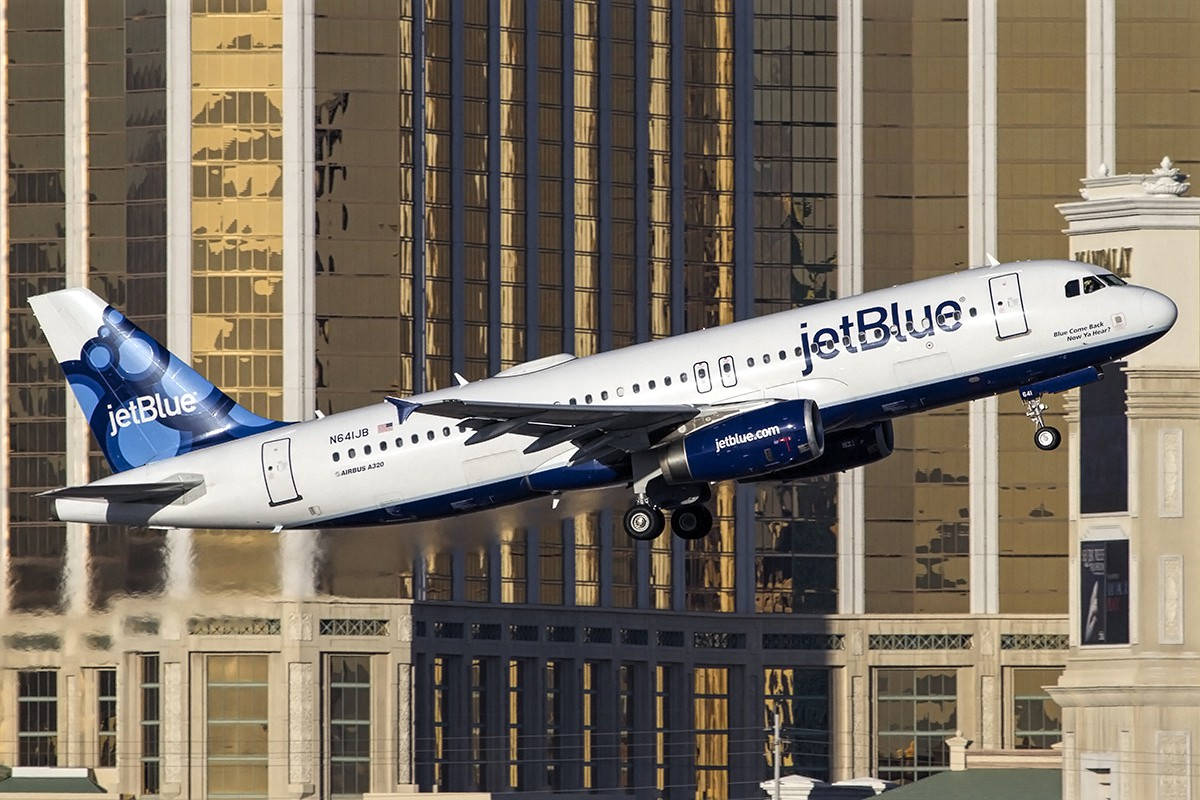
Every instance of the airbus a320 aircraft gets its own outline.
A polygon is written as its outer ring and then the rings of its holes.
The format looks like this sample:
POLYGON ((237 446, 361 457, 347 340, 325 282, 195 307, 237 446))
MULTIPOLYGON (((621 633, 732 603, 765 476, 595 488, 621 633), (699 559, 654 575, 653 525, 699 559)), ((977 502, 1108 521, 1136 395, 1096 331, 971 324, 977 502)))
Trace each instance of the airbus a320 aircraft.
POLYGON ((1059 432, 1043 424, 1041 395, 1077 387, 1102 377, 1098 365, 1134 353, 1167 333, 1177 316, 1171 299, 1092 266, 1068 261, 1036 261, 979 268, 589 356, 553 355, 506 370, 483 380, 293 424, 262 418, 243 408, 94 294, 78 287, 36 296, 29 301, 114 474, 89 484, 49 491, 59 520, 163 527, 310 528, 387 524, 449 516, 574 490, 626 484, 634 498, 623 525, 634 539, 653 539, 663 531, 668 510, 674 534, 689 539, 705 536, 713 521, 705 506, 712 482, 799 478, 837 472, 883 459, 893 450, 892 418, 1017 389, 1035 426, 1035 445, 1048 451, 1060 444, 1059 432))

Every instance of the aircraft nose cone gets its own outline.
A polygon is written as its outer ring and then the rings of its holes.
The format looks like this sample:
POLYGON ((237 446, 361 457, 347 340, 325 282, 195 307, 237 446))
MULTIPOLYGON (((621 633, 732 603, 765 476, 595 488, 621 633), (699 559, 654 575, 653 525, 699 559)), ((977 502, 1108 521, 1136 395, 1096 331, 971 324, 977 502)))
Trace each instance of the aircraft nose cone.
POLYGON ((1147 328, 1164 332, 1170 329, 1176 320, 1178 312, 1175 303, 1165 295, 1150 289, 1143 289, 1141 304, 1142 319, 1147 328))

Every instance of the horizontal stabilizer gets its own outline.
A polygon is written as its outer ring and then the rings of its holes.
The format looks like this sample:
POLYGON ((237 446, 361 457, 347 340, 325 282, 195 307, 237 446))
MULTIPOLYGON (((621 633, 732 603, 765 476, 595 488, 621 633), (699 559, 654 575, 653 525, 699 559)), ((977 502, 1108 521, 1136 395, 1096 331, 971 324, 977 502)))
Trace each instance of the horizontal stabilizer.
POLYGON ((42 492, 37 495, 54 499, 70 499, 103 500, 113 503, 143 503, 166 504, 178 498, 190 490, 202 484, 201 480, 151 483, 87 485, 60 488, 42 492))

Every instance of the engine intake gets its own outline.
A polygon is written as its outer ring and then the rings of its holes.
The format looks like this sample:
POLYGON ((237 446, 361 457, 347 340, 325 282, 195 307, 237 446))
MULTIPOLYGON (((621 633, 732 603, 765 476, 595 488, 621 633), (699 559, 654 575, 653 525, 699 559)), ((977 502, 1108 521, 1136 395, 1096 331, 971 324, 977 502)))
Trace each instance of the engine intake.
POLYGON ((824 431, 818 407, 814 401, 806 399, 777 403, 721 420, 691 432, 668 446, 660 454, 659 461, 665 481, 670 484, 735 479, 770 473, 820 458, 824 448, 824 431))
POLYGON ((759 478, 749 480, 801 479, 839 472, 879 461, 892 454, 894 445, 894 433, 891 420, 887 420, 864 427, 833 432, 826 436, 824 453, 820 457, 804 464, 774 472, 759 478))

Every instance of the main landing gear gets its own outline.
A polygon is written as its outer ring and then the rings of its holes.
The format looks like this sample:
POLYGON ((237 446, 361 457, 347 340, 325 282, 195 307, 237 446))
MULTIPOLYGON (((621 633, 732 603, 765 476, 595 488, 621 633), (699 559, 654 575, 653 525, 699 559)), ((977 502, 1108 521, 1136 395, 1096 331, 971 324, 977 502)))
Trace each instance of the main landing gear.
POLYGON ((1051 451, 1057 448, 1061 442, 1061 434, 1057 429, 1044 423, 1042 414, 1048 407, 1041 400, 1041 395, 1036 395, 1023 399, 1026 406, 1026 415, 1035 425, 1034 442, 1037 447, 1044 451, 1051 451))
POLYGON ((648 541, 655 539, 665 530, 666 521, 663 509, 671 510, 671 531, 683 540, 693 540, 703 538, 711 531, 713 520, 712 514, 704 504, 711 498, 711 491, 706 484, 678 487, 669 487, 659 481, 647 486, 649 492, 635 495, 635 503, 625 514, 623 520, 624 529, 632 539, 648 541))

